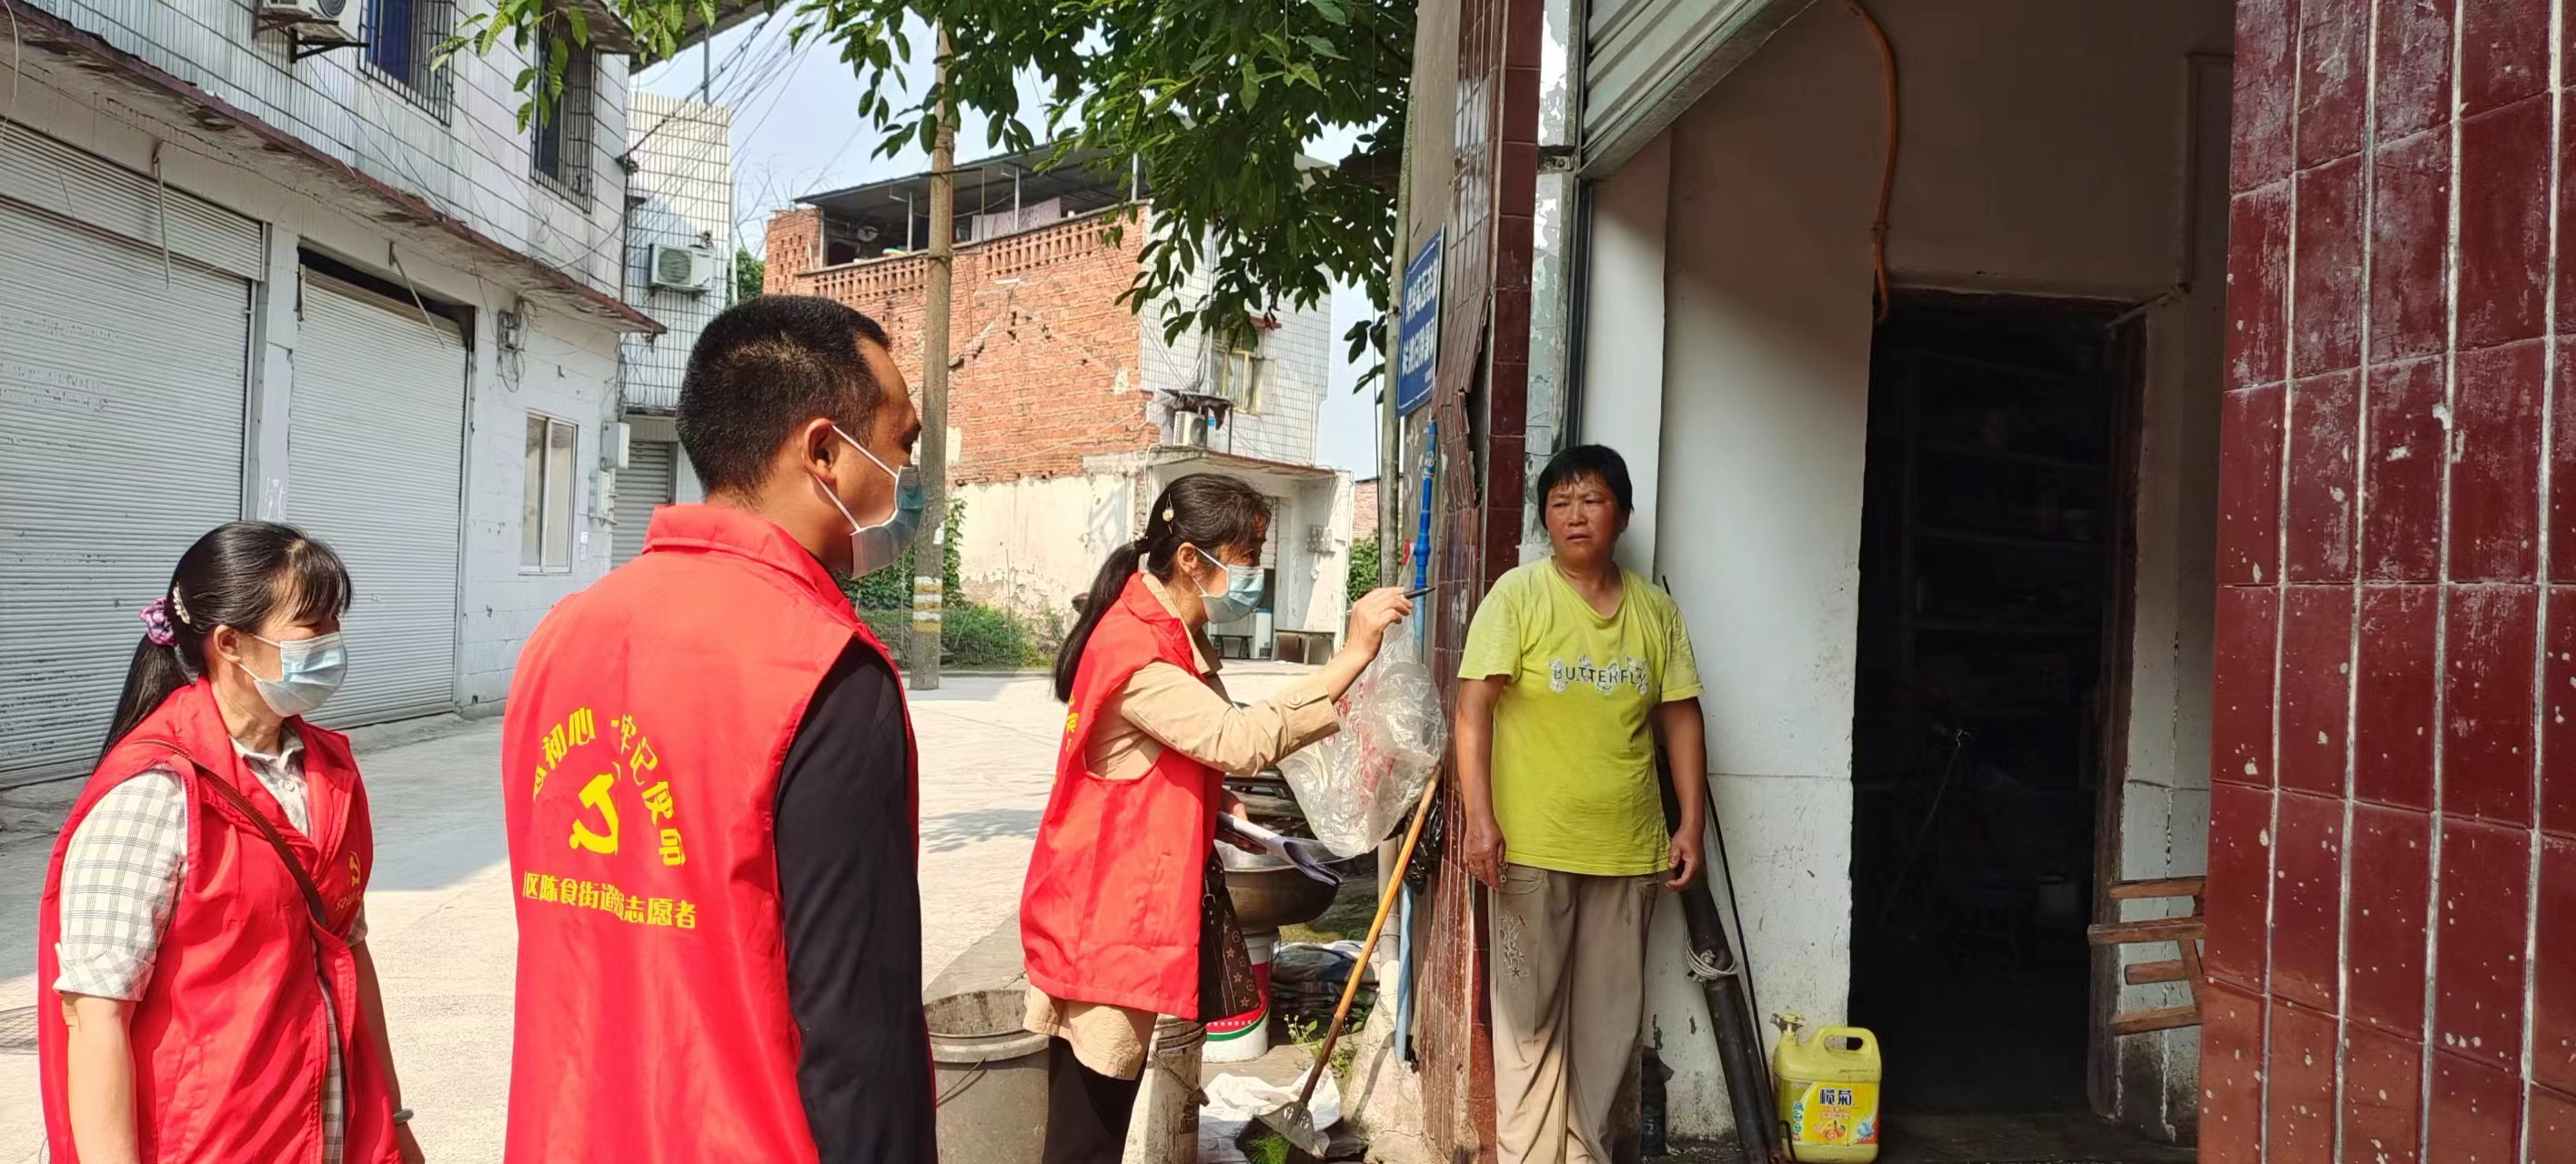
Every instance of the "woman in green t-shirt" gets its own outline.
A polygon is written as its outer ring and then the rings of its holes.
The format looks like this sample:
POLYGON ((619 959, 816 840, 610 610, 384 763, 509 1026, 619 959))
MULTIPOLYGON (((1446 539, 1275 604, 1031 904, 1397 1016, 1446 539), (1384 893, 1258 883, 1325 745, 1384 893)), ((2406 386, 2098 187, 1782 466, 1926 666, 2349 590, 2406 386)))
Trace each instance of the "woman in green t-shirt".
POLYGON ((1614 450, 1590 444, 1560 452, 1538 479, 1553 554, 1498 579, 1471 623, 1460 672, 1456 756, 1468 812, 1463 853, 1471 871, 1493 889, 1491 995, 1500 1158, 1507 1164, 1606 1163, 1608 1125, 1618 1088, 1635 1055, 1643 1003, 1643 960, 1654 894, 1688 886, 1699 872, 1706 800, 1704 733, 1693 652, 1677 608, 1665 591, 1615 563, 1612 553, 1633 509, 1627 466, 1614 450), (1677 780, 1680 828, 1666 834, 1653 750, 1659 733, 1677 780))

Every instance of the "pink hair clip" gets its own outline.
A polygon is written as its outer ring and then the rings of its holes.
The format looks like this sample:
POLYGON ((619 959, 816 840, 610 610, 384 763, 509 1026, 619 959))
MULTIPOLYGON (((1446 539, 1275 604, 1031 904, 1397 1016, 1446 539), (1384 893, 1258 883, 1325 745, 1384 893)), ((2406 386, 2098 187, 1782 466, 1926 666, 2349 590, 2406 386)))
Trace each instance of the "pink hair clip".
POLYGON ((171 598, 164 596, 147 605, 138 614, 146 629, 146 638, 157 646, 168 647, 175 644, 175 636, 171 615, 171 598))

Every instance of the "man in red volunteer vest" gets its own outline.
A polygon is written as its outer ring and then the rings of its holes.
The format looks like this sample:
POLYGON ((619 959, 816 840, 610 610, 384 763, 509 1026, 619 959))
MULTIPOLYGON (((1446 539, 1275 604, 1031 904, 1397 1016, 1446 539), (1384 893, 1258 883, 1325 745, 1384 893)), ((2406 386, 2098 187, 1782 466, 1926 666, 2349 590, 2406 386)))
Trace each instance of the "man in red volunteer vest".
POLYGON ((892 659, 851 609, 833 575, 869 573, 896 560, 920 517, 921 493, 908 462, 921 427, 878 324, 828 299, 767 295, 728 309, 709 324, 692 353, 678 405, 679 436, 709 503, 659 509, 639 558, 554 608, 523 650, 507 707, 502 776, 519 932, 515 1031, 506 1158, 516 1164, 599 1161, 639 1164, 933 1162, 931 1071, 923 1015, 914 748, 892 659))

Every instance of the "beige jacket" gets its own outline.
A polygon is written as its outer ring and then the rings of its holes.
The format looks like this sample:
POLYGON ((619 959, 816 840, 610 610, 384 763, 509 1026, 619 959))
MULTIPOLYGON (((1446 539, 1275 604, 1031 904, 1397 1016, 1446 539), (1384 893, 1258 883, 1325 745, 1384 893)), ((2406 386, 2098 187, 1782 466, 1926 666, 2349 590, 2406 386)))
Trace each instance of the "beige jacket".
MULTIPOLYGON (((1139 670, 1107 704, 1086 750, 1091 772, 1100 779, 1133 780, 1146 775, 1167 746, 1227 774, 1256 774, 1284 756, 1339 730, 1335 708, 1320 677, 1301 677, 1267 700, 1238 708, 1227 695, 1219 671, 1221 665, 1202 632, 1192 629, 1194 661, 1205 675, 1204 682, 1177 665, 1158 661, 1139 670)), ((1028 992, 1027 1029, 1067 1040, 1083 1064, 1104 1075, 1131 1079, 1140 1076, 1155 1015, 1149 1012, 1053 998, 1032 986, 1028 992)), ((1145 585, 1169 611, 1173 604, 1160 581, 1146 574, 1145 585)))

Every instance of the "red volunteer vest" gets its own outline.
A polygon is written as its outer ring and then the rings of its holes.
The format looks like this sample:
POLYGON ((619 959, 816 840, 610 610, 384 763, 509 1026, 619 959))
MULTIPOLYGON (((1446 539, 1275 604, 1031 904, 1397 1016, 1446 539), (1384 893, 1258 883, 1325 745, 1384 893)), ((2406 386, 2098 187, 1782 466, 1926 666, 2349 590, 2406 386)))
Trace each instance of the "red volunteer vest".
POLYGON ((776 525, 748 512, 713 506, 671 506, 656 512, 642 556, 554 608, 523 649, 504 718, 503 793, 519 934, 514 1042, 506 1159, 517 1164, 799 1162, 817 1159, 795 1077, 802 1042, 790 1010, 773 828, 777 773, 812 694, 851 641, 885 653, 820 563, 776 525))
POLYGON ((310 832, 299 832, 234 750, 209 685, 202 681, 174 693, 105 756, 77 800, 53 852, 39 909, 38 1014, 42 1107, 53 1161, 76 1163, 66 1092, 67 1033, 56 992, 62 866, 73 832, 106 792, 156 766, 177 772, 186 795, 187 856, 179 893, 143 996, 131 1010, 135 1116, 143 1160, 200 1164, 319 1162, 323 1155, 322 1101, 331 1037, 323 983, 336 1010, 346 1082, 346 1162, 380 1164, 396 1159, 391 1103, 358 993, 354 956, 343 938, 359 911, 373 860, 367 799, 345 737, 293 720, 302 742, 310 832), (294 877, 259 828, 204 782, 198 763, 235 788, 276 830, 318 885, 328 912, 328 928, 318 926, 294 877))
POLYGON ((1088 741, 1103 707, 1138 669, 1159 659, 1201 676, 1187 630, 1147 588, 1140 574, 1096 625, 1077 667, 1053 790, 1036 838, 1021 909, 1025 967, 1030 982, 1059 1000, 1108 1004, 1195 1019, 1198 1015, 1199 946, 1204 868, 1214 837, 1222 774, 1172 748, 1165 748, 1148 774, 1131 782, 1100 779, 1088 771, 1088 741))

